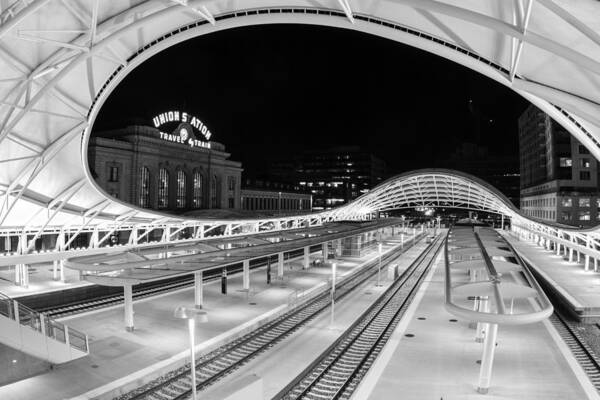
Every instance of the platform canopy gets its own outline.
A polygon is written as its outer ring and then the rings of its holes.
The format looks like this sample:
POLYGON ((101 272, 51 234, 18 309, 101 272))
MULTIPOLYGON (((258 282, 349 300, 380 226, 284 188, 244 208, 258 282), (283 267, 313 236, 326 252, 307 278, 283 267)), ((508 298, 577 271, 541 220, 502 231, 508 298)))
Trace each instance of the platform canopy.
MULTIPOLYGON (((372 1, 356 0, 192 1, 6 0, 0 6, 0 233, 39 235, 55 230, 77 232, 88 230, 170 226, 227 225, 230 233, 242 226, 254 226, 258 229, 278 229, 342 218, 361 218, 370 212, 391 207, 403 197, 412 204, 418 203, 420 194, 439 202, 449 202, 507 214, 516 214, 505 203, 470 184, 454 185, 460 180, 431 177, 390 182, 348 207, 289 219, 228 221, 186 219, 141 209, 112 198, 95 183, 88 166, 87 147, 93 123, 105 100, 123 78, 151 56, 179 42, 208 33, 240 26, 274 23, 300 23, 326 25, 373 34, 413 46, 457 62, 509 87, 548 113, 600 158, 600 2, 589 0, 416 0, 372 1), (438 194, 421 190, 424 182, 438 194)), ((336 71, 323 71, 334 78, 336 71)), ((31 251, 30 244, 20 250, 31 251)))

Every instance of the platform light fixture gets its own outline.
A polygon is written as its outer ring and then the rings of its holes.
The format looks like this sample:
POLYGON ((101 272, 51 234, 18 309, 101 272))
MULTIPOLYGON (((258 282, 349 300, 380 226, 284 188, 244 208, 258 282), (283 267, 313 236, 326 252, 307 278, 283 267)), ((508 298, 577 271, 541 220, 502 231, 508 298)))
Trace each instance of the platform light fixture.
POLYGON ((194 342, 195 334, 195 322, 204 323, 208 322, 208 317, 206 311, 201 310, 194 308, 190 308, 183 306, 178 306, 174 312, 174 317, 180 319, 184 319, 188 321, 189 335, 190 345, 191 367, 192 393, 192 400, 197 400, 196 381, 195 354, 195 346, 194 342))

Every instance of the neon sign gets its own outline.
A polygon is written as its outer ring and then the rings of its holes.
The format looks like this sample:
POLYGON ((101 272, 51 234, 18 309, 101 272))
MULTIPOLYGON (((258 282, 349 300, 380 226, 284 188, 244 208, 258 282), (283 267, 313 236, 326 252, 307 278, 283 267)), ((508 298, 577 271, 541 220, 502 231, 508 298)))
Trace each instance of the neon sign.
POLYGON ((157 115, 153 119, 154 128, 160 129, 163 125, 175 122, 180 122, 179 126, 175 132, 171 133, 166 133, 159 130, 160 139, 167 141, 176 143, 187 144, 191 147, 196 147, 211 148, 209 142, 212 133, 200 119, 185 112, 175 111, 168 111, 157 115), (202 135, 205 141, 196 139, 194 134, 192 128, 202 135))

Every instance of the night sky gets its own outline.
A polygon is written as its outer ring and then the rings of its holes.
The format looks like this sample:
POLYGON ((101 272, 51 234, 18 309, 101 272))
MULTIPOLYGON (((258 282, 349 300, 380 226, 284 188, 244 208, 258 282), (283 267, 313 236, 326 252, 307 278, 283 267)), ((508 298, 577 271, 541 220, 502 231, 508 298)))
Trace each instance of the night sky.
POLYGON ((241 160, 248 175, 260 174, 274 154, 285 156, 304 149, 357 144, 383 158, 396 172, 431 166, 462 142, 473 142, 488 147, 491 155, 518 155, 517 118, 527 105, 526 101, 507 88, 479 74, 435 55, 392 41, 348 30, 302 25, 266 25, 228 30, 190 40, 156 55, 132 72, 111 95, 99 115, 93 130, 121 127, 134 122, 151 125, 153 115, 172 109, 184 109, 201 118, 213 133, 212 140, 224 143, 234 160, 241 160))

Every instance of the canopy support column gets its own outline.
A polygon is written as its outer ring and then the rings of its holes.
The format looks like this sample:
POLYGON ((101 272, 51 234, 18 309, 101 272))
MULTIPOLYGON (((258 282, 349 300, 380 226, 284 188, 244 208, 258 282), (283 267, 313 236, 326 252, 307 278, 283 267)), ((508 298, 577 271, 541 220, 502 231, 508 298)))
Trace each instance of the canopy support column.
POLYGON ((126 284, 124 287, 124 317, 125 327, 126 331, 130 332, 134 331, 133 307, 132 290, 132 285, 126 284))
POLYGON ((490 385, 493 366, 497 337, 498 325, 489 323, 487 323, 486 332, 480 372, 479 382, 477 391, 482 394, 486 394, 488 392, 490 385))
POLYGON ((243 289, 245 290, 249 290, 250 286, 250 273, 249 260, 244 260, 243 263, 243 289))
POLYGON ((278 278, 283 278, 284 272, 284 254, 285 253, 281 252, 279 253, 278 254, 278 265, 277 274, 278 278))
POLYGON ((310 256, 310 250, 309 246, 305 246, 307 247, 304 247, 303 262, 303 269, 307 269, 309 268, 310 256))
POLYGON ((203 307, 203 271, 196 271, 194 274, 195 297, 195 308, 200 309, 204 308, 203 307))

